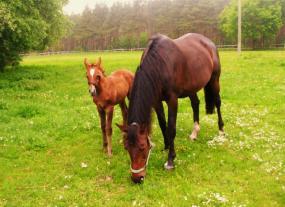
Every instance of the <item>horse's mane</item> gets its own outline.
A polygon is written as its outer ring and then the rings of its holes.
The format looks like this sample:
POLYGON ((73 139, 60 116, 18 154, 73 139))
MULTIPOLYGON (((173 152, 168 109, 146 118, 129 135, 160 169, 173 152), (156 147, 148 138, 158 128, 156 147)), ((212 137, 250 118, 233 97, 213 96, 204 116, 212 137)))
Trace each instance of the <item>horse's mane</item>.
MULTIPOLYGON (((160 44, 159 43, 163 36, 159 35, 152 38, 149 43, 142 57, 141 62, 136 71, 132 90, 130 100, 128 116, 128 125, 129 125, 135 122, 150 129, 151 117, 151 109, 161 96, 162 84, 162 69, 167 67, 167 62, 163 56, 163 55, 159 53, 160 44)), ((131 139, 136 137, 134 133, 129 134, 129 138, 131 139), (132 134, 135 136, 130 135, 132 134)), ((135 133, 136 130, 129 130, 135 133)))

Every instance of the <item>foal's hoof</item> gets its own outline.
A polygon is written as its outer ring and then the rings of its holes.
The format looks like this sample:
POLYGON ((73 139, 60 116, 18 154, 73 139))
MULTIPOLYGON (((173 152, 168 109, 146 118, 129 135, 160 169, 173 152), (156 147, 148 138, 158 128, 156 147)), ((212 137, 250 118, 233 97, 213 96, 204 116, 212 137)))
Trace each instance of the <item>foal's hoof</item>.
POLYGON ((173 164, 169 164, 168 161, 164 164, 164 168, 167 170, 171 170, 174 169, 174 165, 173 164))
POLYGON ((112 155, 112 151, 110 149, 107 153, 108 157, 111 157, 112 155))

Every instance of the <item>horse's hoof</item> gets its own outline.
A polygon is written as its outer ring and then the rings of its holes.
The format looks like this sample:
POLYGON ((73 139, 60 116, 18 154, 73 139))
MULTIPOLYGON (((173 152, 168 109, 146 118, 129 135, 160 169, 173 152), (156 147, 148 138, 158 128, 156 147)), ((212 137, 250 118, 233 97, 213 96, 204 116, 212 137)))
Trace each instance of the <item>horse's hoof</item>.
POLYGON ((225 132, 220 130, 219 131, 219 135, 221 136, 225 136, 225 132))
POLYGON ((191 141, 195 141, 197 138, 197 136, 192 134, 189 136, 189 137, 191 141))
POLYGON ((164 164, 164 168, 167 170, 171 170, 174 169, 174 165, 169 165, 168 161, 164 164))

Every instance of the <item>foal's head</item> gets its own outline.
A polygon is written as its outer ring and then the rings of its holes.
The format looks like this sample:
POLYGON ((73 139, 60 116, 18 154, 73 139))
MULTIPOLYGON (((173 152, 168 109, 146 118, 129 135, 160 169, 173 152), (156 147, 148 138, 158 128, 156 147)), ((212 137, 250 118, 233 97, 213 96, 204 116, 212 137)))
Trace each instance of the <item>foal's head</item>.
POLYGON ((141 183, 146 175, 146 169, 152 146, 149 137, 149 133, 147 127, 142 126, 135 122, 130 125, 126 127, 127 126, 123 126, 117 125, 121 130, 123 132, 124 138, 124 146, 125 148, 129 153, 131 161, 131 167, 130 165, 132 175, 131 176, 132 180, 136 183, 141 183))
POLYGON ((104 71, 102 67, 101 66, 101 57, 99 57, 99 60, 95 63, 91 63, 93 64, 88 63, 87 58, 84 59, 84 63, 86 70, 86 75, 88 82, 89 87, 89 91, 92 96, 94 96, 98 95, 98 90, 100 83, 100 82, 104 76, 104 71))

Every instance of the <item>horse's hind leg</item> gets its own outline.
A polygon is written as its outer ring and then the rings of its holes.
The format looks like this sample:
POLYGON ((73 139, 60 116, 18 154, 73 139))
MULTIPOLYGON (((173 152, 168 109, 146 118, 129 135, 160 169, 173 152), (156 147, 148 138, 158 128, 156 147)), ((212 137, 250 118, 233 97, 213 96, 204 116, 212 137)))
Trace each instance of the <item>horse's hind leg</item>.
POLYGON ((127 107, 124 99, 120 104, 119 102, 119 105, 121 109, 123 120, 123 126, 126 126, 127 124, 127 107))
POLYGON ((200 102, 196 93, 194 94, 189 96, 191 101, 191 104, 193 112, 193 117, 194 123, 193 130, 190 136, 189 136, 191 140, 196 140, 199 132, 200 131, 199 120, 199 104, 200 102))
POLYGON ((223 130, 224 123, 222 119, 221 110, 220 111, 221 105, 221 99, 219 94, 217 94, 216 98, 216 102, 215 104, 217 108, 218 120, 218 125, 220 134, 224 134, 224 128, 223 130))
POLYGON ((220 134, 224 134, 224 130, 223 129, 224 123, 222 119, 221 110, 221 102, 220 93, 219 95, 220 89, 219 81, 220 80, 216 79, 214 80, 210 83, 210 85, 215 99, 215 105, 217 109, 218 121, 218 125, 220 134))
POLYGON ((97 108, 100 118, 101 129, 103 138, 103 149, 106 153, 107 151, 107 147, 108 143, 106 133, 106 112, 101 108, 97 106, 97 108))
POLYGON ((107 117, 106 129, 107 139, 108 144, 107 147, 107 152, 110 157, 112 154, 112 124, 113 114, 114 106, 111 106, 106 109, 107 117))

